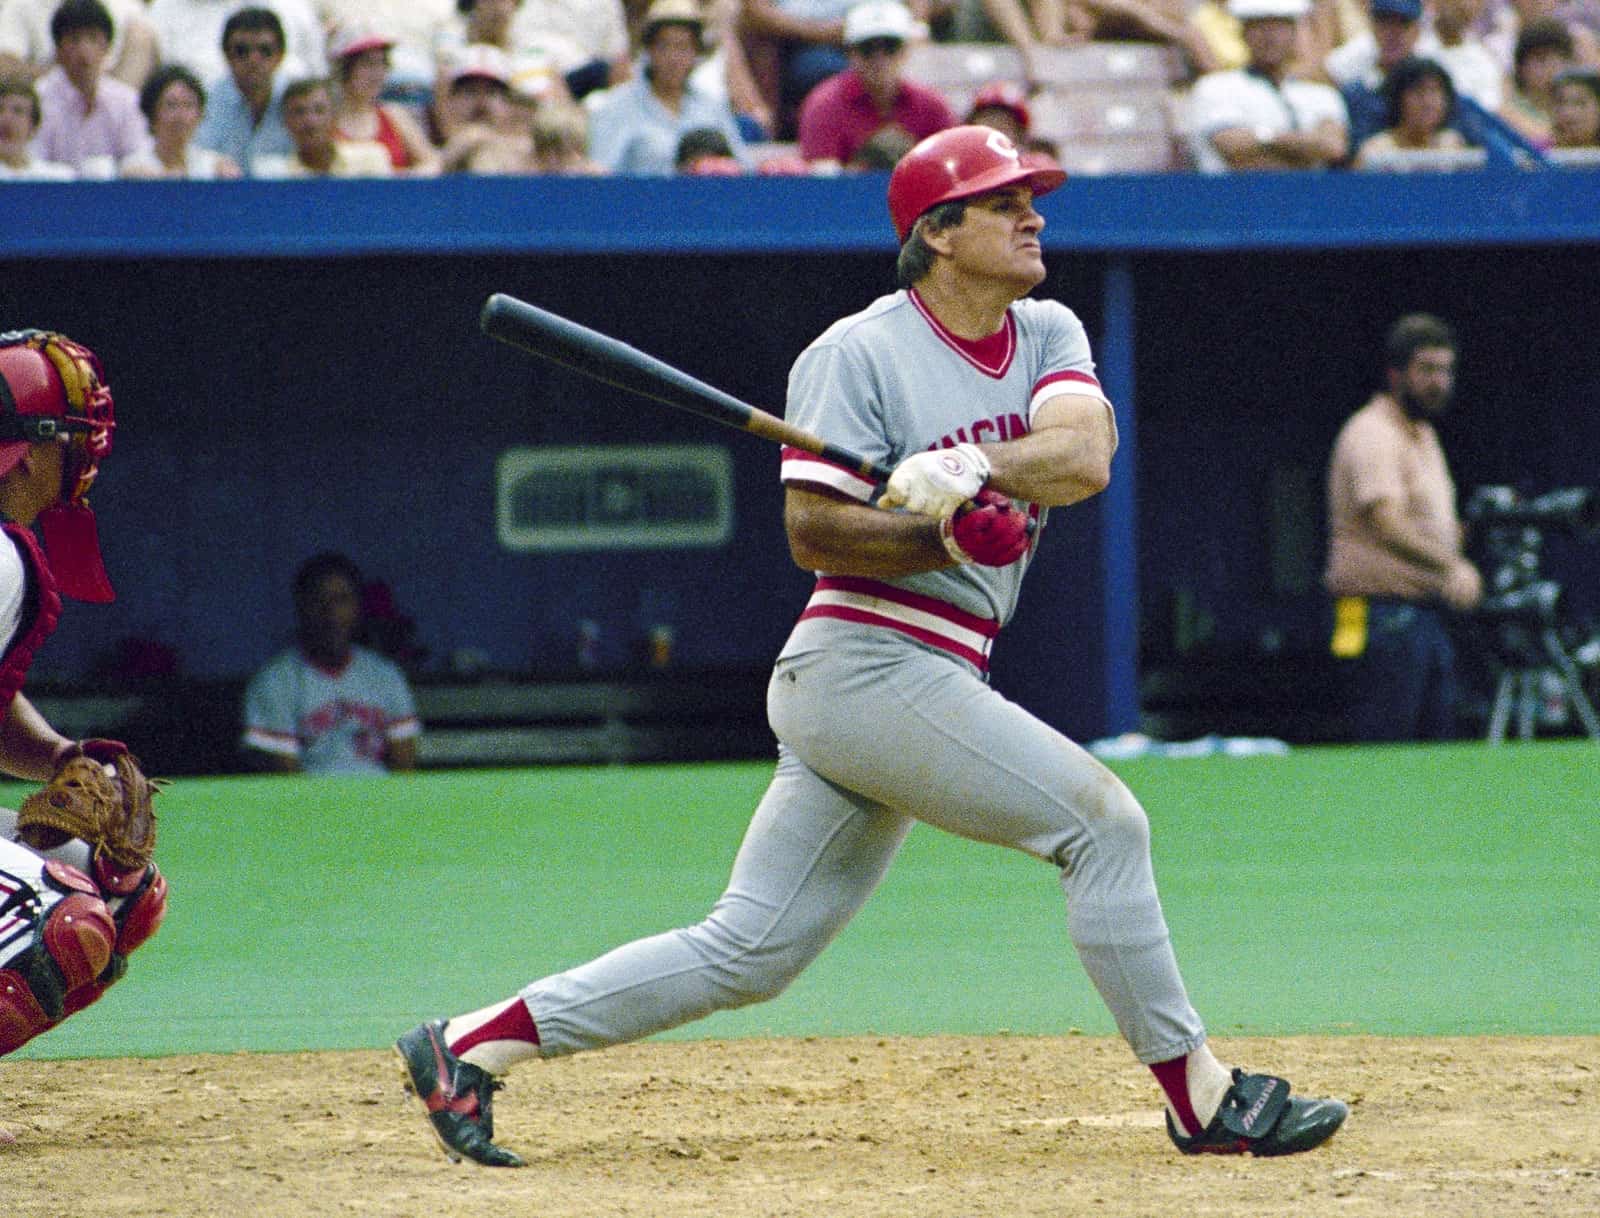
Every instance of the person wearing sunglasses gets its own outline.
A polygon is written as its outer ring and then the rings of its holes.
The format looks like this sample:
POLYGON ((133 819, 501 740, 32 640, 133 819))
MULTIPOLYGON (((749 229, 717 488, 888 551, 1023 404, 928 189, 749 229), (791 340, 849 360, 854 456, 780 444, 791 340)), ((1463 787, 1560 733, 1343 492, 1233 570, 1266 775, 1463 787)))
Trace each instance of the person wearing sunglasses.
POLYGON ((256 159, 263 157, 291 157, 295 150, 283 118, 282 95, 287 82, 282 68, 286 44, 282 23, 271 9, 247 6, 231 15, 223 28, 222 47, 229 71, 215 86, 195 142, 230 158, 242 168, 246 176, 253 176, 256 159))
POLYGON ((927 30, 899 0, 869 0, 847 12, 843 34, 849 67, 816 86, 801 105, 798 123, 800 154, 819 168, 848 165, 875 134, 886 127, 900 128, 915 142, 956 124, 956 117, 940 92, 904 77, 908 42, 925 36, 927 30))

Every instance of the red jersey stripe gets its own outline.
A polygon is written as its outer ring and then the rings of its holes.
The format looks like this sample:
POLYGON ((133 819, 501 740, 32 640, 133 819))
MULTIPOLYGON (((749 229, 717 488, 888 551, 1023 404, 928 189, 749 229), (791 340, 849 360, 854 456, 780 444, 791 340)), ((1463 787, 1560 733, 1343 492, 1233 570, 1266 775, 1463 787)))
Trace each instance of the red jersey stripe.
POLYGON ((945 619, 963 628, 992 639, 998 636, 1001 627, 997 621, 970 613, 938 599, 866 577, 828 575, 819 577, 815 586, 817 591, 839 591, 880 598, 945 619))
POLYGON ((831 618, 895 630, 963 658, 983 672, 988 670, 988 659, 983 654, 935 633, 910 624, 849 606, 837 605, 821 605, 807 608, 800 616, 801 621, 817 618, 831 618))
POLYGON ((950 331, 939 321, 921 300, 914 288, 907 295, 919 313, 942 341, 976 369, 994 379, 1002 379, 1010 367, 1017 348, 1015 322, 1011 312, 1007 311, 1001 331, 985 339, 975 340, 964 339, 950 331))
MULTIPOLYGON (((1093 391, 1095 396, 1103 396, 1103 389, 1097 378, 1088 373, 1076 370, 1066 370, 1049 374, 1041 378, 1032 390, 1035 397, 1043 389, 1062 382, 1075 383, 1093 391)), ((1063 384, 1062 388, 1068 390, 1072 389, 1072 384, 1063 384)))
POLYGON ((798 448, 784 446, 781 451, 780 478, 783 483, 814 483, 828 487, 864 501, 870 500, 878 485, 855 469, 840 465, 798 448))

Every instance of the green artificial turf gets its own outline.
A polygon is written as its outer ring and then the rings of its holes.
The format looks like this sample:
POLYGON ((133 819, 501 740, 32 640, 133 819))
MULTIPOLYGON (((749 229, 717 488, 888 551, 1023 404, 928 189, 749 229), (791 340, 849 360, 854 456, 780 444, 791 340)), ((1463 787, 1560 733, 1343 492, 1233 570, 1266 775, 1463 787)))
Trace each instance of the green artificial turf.
MULTIPOLYGON (((422 1017, 473 1008, 630 938, 698 920, 716 897, 771 766, 732 764, 434 772, 377 779, 249 778, 183 779, 162 796, 159 858, 172 886, 168 921, 105 1000, 20 1051, 37 1058, 379 1047, 422 1017)), ((1191 997, 1214 1033, 1561 1034, 1600 1032, 1595 960, 1600 959, 1600 749, 1583 740, 1526 744, 1298 750, 1287 757, 1152 759, 1116 765, 1150 812, 1158 884, 1191 997)), ((874 900, 815 965, 775 1002, 715 1016, 667 1036, 960 1032, 1111 1033, 1115 1029, 1075 960, 1055 873, 1028 857, 918 828, 874 900)))

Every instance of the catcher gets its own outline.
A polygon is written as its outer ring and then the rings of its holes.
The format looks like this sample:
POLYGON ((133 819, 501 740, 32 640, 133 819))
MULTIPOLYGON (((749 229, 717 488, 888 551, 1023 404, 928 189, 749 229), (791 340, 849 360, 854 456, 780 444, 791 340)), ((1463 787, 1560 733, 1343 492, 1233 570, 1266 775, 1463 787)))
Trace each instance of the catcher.
POLYGON ((85 497, 111 444, 113 402, 94 353, 57 333, 23 331, 0 334, 0 685, 0 772, 47 783, 14 811, 0 808, 0 1057, 98 999, 123 973, 127 956, 157 930, 166 909, 166 883, 152 860, 154 841, 153 788, 124 744, 108 740, 71 741, 53 729, 21 691, 32 657, 57 624, 63 594, 90 602, 108 603, 114 596, 101 560, 94 517, 85 497))

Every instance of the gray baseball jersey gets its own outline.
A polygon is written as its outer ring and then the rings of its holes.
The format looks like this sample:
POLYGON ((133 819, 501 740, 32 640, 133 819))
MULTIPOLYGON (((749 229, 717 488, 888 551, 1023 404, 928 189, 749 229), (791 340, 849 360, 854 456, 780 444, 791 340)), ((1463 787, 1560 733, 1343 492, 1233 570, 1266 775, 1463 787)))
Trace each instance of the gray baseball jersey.
POLYGON ((419 735, 420 723, 410 688, 401 670, 385 656, 355 645, 345 666, 336 672, 323 668, 295 647, 277 654, 250 679, 245 691, 243 744, 263 751, 298 758, 305 773, 385 774, 384 758, 391 743, 419 735))
MULTIPOLYGON (((1080 960, 1137 1057, 1147 1063, 1179 1058, 1205 1043, 1204 1029, 1185 994, 1154 885, 1145 813, 1125 786, 1086 751, 992 689, 985 676, 990 646, 1014 609, 1027 558, 1003 569, 964 565, 890 581, 819 573, 816 589, 777 661, 768 692, 768 718, 780 744, 777 770, 741 844, 727 889, 705 921, 625 945, 587 964, 533 983, 521 991, 548 1057, 633 1040, 715 1011, 775 996, 823 949, 872 894, 916 820, 971 839, 1020 849, 1060 869, 1070 934, 1080 960)), ((1025 436, 1040 405, 1062 391, 1103 398, 1080 322, 1059 303, 1025 300, 1014 304, 1000 333, 980 343, 964 342, 944 329, 913 293, 899 292, 834 325, 801 355, 790 378, 788 417, 802 427, 892 465, 914 451, 968 441, 1005 441, 1025 436)), ((790 450, 781 463, 785 483, 828 486, 867 503, 875 488, 852 471, 790 450)))
MULTIPOLYGON (((1068 392, 1106 399, 1096 376, 1085 331, 1075 315, 1056 301, 1021 300, 1013 305, 999 334, 975 344, 948 332, 912 291, 900 291, 831 326, 797 360, 790 379, 788 421, 888 467, 921 450, 1018 438, 1028 433, 1037 408, 1055 394, 1068 392)), ((1011 618, 1032 553, 1006 567, 958 566, 884 582, 824 576, 785 653, 815 645, 820 630, 805 623, 878 616, 880 625, 898 622, 904 632, 948 649, 984 670, 995 634, 1011 618), (934 602, 954 609, 954 615, 933 609, 934 602), (869 608, 864 597, 881 602, 869 608)), ((781 475, 786 484, 819 483, 866 503, 877 489, 864 477, 798 450, 785 449, 781 475)), ((1019 502, 1037 521, 1036 545, 1048 515, 1042 508, 1019 502)), ((1106 401, 1106 416, 1114 431, 1114 417, 1106 401)))

